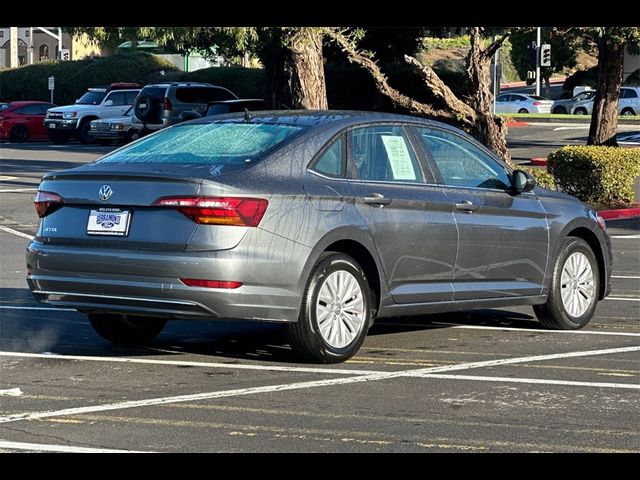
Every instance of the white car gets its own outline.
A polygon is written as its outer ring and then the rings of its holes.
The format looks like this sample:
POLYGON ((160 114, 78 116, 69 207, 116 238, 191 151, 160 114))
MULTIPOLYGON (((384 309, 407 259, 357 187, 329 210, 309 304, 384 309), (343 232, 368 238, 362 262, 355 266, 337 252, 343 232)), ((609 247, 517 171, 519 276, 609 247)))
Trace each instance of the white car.
POLYGON ((554 102, 543 97, 529 94, 517 94, 505 93, 496 97, 496 104, 495 113, 551 113, 551 107, 554 102))
MULTIPOLYGON (((640 87, 636 86, 634 87, 623 87, 620 89, 618 110, 619 115, 640 115, 640 87)), ((591 115, 593 107, 594 100, 592 97, 591 99, 578 102, 572 108, 571 113, 577 115, 591 115)))

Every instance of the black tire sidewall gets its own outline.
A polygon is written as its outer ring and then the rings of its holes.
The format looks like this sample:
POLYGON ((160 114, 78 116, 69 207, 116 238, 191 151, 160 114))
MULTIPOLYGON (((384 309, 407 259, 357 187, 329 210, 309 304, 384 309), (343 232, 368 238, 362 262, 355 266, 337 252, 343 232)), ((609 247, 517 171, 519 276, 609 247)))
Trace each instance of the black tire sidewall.
POLYGON ((522 108, 517 112, 520 114, 527 114, 530 112, 527 109, 523 108, 522 108))
POLYGON ((89 133, 91 119, 85 119, 81 120, 76 133, 79 140, 84 144, 88 144, 95 143, 96 139, 92 136, 89 133))
POLYGON ((10 134, 10 138, 11 142, 19 143, 27 140, 29 136, 27 127, 23 125, 17 125, 11 128, 10 134))
POLYGON ((299 321, 305 322, 305 329, 309 334, 308 341, 319 354, 323 357, 324 361, 333 362, 344 361, 356 353, 364 341, 371 321, 371 302, 370 287, 360 266, 349 256, 341 254, 335 254, 325 258, 318 263, 311 274, 304 301, 302 314, 299 321), (319 329, 316 313, 316 305, 319 293, 325 279, 333 273, 342 270, 346 271, 354 276, 361 289, 365 306, 365 317, 362 328, 352 343, 342 348, 334 348, 323 339, 319 329))
POLYGON ((558 321, 567 329, 578 329, 584 327, 591 319, 597 305, 598 296, 600 281, 598 265, 595 255, 589 246, 584 240, 577 238, 570 238, 565 241, 554 266, 554 276, 552 281, 551 300, 550 305, 552 312, 558 321), (561 288, 561 276, 565 263, 570 256, 575 252, 580 252, 584 254, 589 262, 593 273, 594 293, 594 298, 591 304, 585 313, 581 316, 576 318, 568 314, 562 301, 561 288))

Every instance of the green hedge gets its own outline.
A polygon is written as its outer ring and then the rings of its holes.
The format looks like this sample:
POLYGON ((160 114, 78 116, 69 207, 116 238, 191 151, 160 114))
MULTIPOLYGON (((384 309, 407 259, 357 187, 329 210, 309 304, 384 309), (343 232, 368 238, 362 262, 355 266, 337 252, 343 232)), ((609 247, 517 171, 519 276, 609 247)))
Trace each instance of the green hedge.
POLYGON ((547 170, 543 168, 539 168, 522 166, 518 166, 518 168, 523 170, 530 174, 536 181, 537 185, 549 189, 555 189, 555 180, 553 176, 547 170))
POLYGON ((577 197, 583 201, 600 206, 611 206, 631 203, 634 199, 634 193, 633 184, 636 177, 640 176, 640 149, 598 146, 566 146, 548 155, 548 168, 562 190, 577 197))
POLYGON ((53 74, 55 78, 54 102, 59 105, 71 104, 86 91, 89 86, 107 85, 114 82, 137 82, 143 84, 148 82, 148 78, 154 72, 162 70, 169 72, 176 70, 172 64, 159 57, 145 53, 128 53, 99 58, 64 62, 44 62, 0 72, 0 100, 37 100, 48 101, 50 97, 47 78, 53 74))

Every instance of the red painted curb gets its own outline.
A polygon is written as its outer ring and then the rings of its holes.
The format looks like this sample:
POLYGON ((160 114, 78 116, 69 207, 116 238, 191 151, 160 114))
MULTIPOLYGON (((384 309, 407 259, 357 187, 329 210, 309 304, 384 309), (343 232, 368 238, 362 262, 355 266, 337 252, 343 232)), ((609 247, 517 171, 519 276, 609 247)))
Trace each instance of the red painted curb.
POLYGON ((623 219, 640 217, 640 207, 636 207, 634 208, 617 209, 609 210, 604 210, 597 212, 601 217, 606 220, 619 219, 623 219))
POLYGON ((514 127, 522 127, 527 126, 530 124, 528 122, 516 121, 511 121, 506 123, 507 127, 511 128, 514 127))
POLYGON ((547 165, 547 158, 537 157, 535 158, 531 158, 530 163, 535 166, 542 166, 546 167, 547 165))

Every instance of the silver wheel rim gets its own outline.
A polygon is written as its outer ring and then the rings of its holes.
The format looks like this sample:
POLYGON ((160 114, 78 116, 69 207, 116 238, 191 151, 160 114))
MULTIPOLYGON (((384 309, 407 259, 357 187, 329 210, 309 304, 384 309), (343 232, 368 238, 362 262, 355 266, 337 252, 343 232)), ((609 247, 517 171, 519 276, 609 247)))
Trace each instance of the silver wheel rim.
POLYGON ((363 327, 365 319, 365 309, 363 293, 357 280, 352 274, 344 270, 331 273, 325 280, 319 290, 316 306, 316 317, 319 330, 324 341, 333 348, 344 348, 355 340, 363 327))
POLYGON ((592 303, 594 296, 594 277, 590 262, 586 256, 580 252, 575 252, 567 258, 563 267, 561 278, 561 296, 563 305, 566 312, 574 318, 581 317, 588 310, 592 303))

